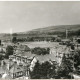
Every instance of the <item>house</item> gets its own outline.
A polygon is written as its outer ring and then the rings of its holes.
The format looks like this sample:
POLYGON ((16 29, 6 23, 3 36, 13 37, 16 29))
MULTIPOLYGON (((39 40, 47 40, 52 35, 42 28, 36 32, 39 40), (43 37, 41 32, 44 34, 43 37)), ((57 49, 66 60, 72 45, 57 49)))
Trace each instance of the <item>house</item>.
POLYGON ((16 48, 16 53, 14 54, 9 56, 9 63, 7 63, 7 64, 9 71, 10 75, 12 78, 16 78, 24 76, 29 76, 29 67, 31 64, 31 60, 32 62, 33 57, 29 48, 26 48, 26 46, 20 45, 20 46, 16 48))
POLYGON ((0 46, 0 52, 1 52, 5 53, 6 51, 6 47, 4 46, 0 46))
POLYGON ((17 64, 15 61, 14 63, 9 69, 9 76, 10 74, 13 79, 19 77, 23 76, 24 75, 24 71, 22 67, 18 65, 17 64))
POLYGON ((12 78, 13 79, 24 76, 28 77, 26 76, 28 76, 27 72, 28 74, 28 64, 23 63, 19 63, 19 65, 16 61, 8 60, 10 61, 5 61, 5 65, 6 63, 4 70, 7 71, 4 73, 8 74, 5 76, 7 77, 7 75, 12 78), (6 69, 7 70, 5 70, 5 69, 6 69))
POLYGON ((9 69, 8 71, 7 66, 4 60, 2 60, 1 63, 0 70, 0 74, 1 78, 6 79, 11 79, 11 76, 9 74, 9 69))
POLYGON ((33 71, 35 64, 37 61, 38 60, 34 57, 32 61, 31 60, 30 71, 33 71))
POLYGON ((9 56, 9 60, 16 61, 17 61, 17 63, 23 62, 21 63, 27 63, 31 62, 31 61, 33 57, 35 55, 31 53, 31 51, 26 52, 18 51, 16 54, 12 55, 9 56))
POLYGON ((60 43, 58 44, 63 45, 68 45, 71 41, 72 40, 66 39, 62 39, 60 43))

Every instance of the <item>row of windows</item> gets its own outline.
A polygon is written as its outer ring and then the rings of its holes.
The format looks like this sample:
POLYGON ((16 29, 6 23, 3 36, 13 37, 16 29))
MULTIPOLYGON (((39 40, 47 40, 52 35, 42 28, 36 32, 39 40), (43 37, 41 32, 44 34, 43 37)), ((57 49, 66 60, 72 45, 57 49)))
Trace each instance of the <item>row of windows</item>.
POLYGON ((14 73, 13 76, 15 78, 21 76, 23 76, 23 72, 16 72, 18 73, 14 73))

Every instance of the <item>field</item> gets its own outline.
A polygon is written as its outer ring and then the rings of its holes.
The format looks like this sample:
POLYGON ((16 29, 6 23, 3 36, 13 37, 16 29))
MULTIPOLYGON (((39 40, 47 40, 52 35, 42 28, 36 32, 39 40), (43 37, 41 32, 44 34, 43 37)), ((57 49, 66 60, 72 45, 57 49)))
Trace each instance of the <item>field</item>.
POLYGON ((57 42, 48 42, 44 41, 46 42, 43 41, 39 42, 26 42, 20 43, 26 45, 31 48, 40 47, 45 48, 49 48, 47 47, 51 48, 59 45, 59 43, 57 42))

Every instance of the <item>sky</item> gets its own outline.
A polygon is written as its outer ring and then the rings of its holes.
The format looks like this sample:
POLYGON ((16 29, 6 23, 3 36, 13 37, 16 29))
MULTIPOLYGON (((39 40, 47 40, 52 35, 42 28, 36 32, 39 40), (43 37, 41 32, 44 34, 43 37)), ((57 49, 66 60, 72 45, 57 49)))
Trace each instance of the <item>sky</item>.
POLYGON ((80 24, 80 2, 72 1, 73 2, 68 1, 70 2, 66 1, 68 2, 64 1, 60 2, 56 1, 58 2, 54 1, 29 1, 31 2, 27 1, 10 1, 12 2, 8 1, 0 1, 0 33, 6 33, 21 32, 28 31, 34 29, 46 27, 50 26, 61 25, 69 25, 80 24))

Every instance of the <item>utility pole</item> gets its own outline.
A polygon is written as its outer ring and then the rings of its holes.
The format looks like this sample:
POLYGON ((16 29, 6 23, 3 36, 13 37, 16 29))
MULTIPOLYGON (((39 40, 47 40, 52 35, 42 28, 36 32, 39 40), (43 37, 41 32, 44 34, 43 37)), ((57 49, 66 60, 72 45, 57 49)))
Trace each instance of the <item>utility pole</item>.
POLYGON ((68 30, 66 28, 66 40, 68 36, 68 30))
POLYGON ((12 44, 12 27, 10 30, 10 38, 12 44))

